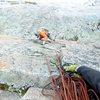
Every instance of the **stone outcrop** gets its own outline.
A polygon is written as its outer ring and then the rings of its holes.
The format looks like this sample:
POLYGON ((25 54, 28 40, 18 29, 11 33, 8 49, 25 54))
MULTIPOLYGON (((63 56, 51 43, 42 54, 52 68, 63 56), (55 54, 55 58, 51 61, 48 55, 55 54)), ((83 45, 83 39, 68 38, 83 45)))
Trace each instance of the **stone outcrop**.
POLYGON ((7 34, 25 38, 36 38, 34 35, 40 27, 44 27, 48 29, 49 29, 53 39, 65 39, 69 40, 75 38, 73 37, 78 36, 78 39, 81 41, 96 42, 100 40, 100 34, 99 36, 100 30, 99 26, 100 20, 100 7, 98 2, 95 6, 85 6, 87 5, 81 6, 72 6, 65 4, 43 4, 38 3, 36 4, 30 4, 12 5, 7 7, 5 6, 0 8, 0 20, 2 20, 0 23, 0 34, 7 34))
MULTIPOLYGON (((43 90, 40 88, 34 88, 33 87, 29 88, 29 89, 23 97, 21 97, 17 94, 13 92, 5 91, 0 91, 0 100, 53 100, 53 97, 49 96, 46 96, 42 95, 41 91, 43 90)), ((55 93, 51 90, 46 90, 44 91, 51 94, 55 93)))
POLYGON ((55 42, 46 44, 45 46, 41 45, 39 41, 37 40, 26 40, 21 38, 9 36, 1 36, 0 41, 0 49, 1 47, 0 54, 0 83, 5 83, 11 86, 11 85, 15 88, 19 89, 24 86, 28 87, 32 86, 37 87, 43 87, 45 83, 49 82, 50 72, 49 74, 48 68, 47 59, 50 61, 51 69, 53 75, 58 75, 58 73, 56 65, 56 52, 54 51, 62 51, 63 57, 62 62, 65 63, 65 62, 70 63, 75 63, 79 65, 84 65, 95 68, 100 66, 100 61, 99 63, 100 55, 100 48, 99 46, 100 44, 89 44, 73 42, 61 41, 59 40, 55 42))
MULTIPOLYGON (((9 38, 8 40, 4 35, 5 39, 2 37, 4 39, 0 40, 0 48, 1 46, 0 55, 0 83, 7 83, 9 85, 13 85, 14 87, 19 89, 20 87, 27 86, 27 87, 31 86, 42 87, 44 84, 45 83, 49 81, 49 73, 46 60, 45 55, 47 56, 49 60, 53 60, 55 53, 51 52, 50 50, 46 50, 41 44, 35 43, 33 42, 35 41, 30 41, 17 38, 11 39, 12 38, 8 36, 9 38)), ((56 70, 51 70, 55 72, 57 70, 55 65, 54 69, 56 70)))
MULTIPOLYGON (((47 83, 49 82, 50 74, 48 70, 47 59, 50 61, 51 70, 52 74, 56 76, 59 74, 57 69, 56 62, 56 52, 54 51, 62 51, 63 56, 62 60, 62 64, 66 63, 74 63, 78 65, 85 65, 92 68, 100 70, 99 65, 100 67, 100 13, 100 8, 99 4, 96 6, 85 6, 80 8, 80 6, 76 7, 68 6, 66 8, 64 4, 60 5, 48 4, 49 5, 35 3, 37 4, 24 4, 16 5, 0 6, 0 83, 5 84, 12 86, 17 92, 20 88, 25 87, 27 88, 32 86, 41 88, 42 87, 47 83), (40 41, 36 39, 35 35, 34 35, 40 27, 46 27, 50 31, 52 39, 55 39, 55 41, 46 44, 45 46, 41 45, 40 41), (75 40, 73 41, 65 41, 67 40, 75 40), (77 39, 79 41, 76 41, 76 37, 77 39)), ((29 98, 26 93, 26 95, 21 99, 29 98)), ((20 100, 20 98, 15 96, 16 100, 20 100)), ((41 95, 40 92, 39 95, 41 95)), ((28 92, 31 93, 33 92, 28 92)))

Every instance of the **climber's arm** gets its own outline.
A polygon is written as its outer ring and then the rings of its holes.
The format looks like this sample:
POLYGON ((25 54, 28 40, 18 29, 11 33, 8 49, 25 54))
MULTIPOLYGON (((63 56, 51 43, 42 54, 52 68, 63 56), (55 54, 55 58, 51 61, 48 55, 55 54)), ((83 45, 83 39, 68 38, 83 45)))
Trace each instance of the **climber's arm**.
POLYGON ((50 33, 48 33, 48 38, 51 40, 53 40, 50 35, 50 33))

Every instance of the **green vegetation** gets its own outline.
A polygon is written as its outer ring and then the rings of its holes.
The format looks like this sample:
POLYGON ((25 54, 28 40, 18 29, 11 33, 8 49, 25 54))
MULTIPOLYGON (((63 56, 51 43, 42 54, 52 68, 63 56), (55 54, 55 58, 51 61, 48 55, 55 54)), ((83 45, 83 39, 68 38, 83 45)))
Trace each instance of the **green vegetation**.
POLYGON ((6 84, 0 84, 0 90, 10 91, 18 93, 20 96, 23 96, 27 91, 29 87, 23 86, 22 88, 18 89, 14 88, 13 86, 9 86, 6 84))
POLYGON ((5 84, 0 84, 0 90, 8 90, 9 86, 5 84))
POLYGON ((73 41, 78 41, 79 39, 80 38, 76 35, 72 35, 67 39, 73 41))
POLYGON ((24 88, 20 88, 17 92, 20 96, 22 96, 27 92, 28 88, 22 87, 24 88))
POLYGON ((78 41, 78 39, 79 39, 77 35, 75 35, 72 39, 72 41, 78 41))

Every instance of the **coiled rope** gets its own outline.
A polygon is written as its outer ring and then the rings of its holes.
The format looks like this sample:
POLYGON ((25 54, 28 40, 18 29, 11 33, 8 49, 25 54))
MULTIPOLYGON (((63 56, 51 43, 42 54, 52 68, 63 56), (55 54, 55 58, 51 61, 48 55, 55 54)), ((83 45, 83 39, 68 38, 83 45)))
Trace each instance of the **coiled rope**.
POLYGON ((57 64, 60 75, 56 78, 52 75, 50 65, 49 59, 48 61, 46 54, 45 56, 48 67, 48 68, 50 75, 50 83, 44 86, 42 90, 42 94, 46 96, 51 96, 55 99, 54 100, 100 100, 100 99, 97 95, 93 90, 88 90, 87 86, 83 79, 80 77, 76 77, 64 74, 61 68, 61 63, 60 59, 61 60, 59 55, 57 53, 56 57, 57 55, 57 64), (50 85, 52 86, 52 90, 54 90, 54 95, 49 94, 44 91, 47 86, 48 86, 50 85), (91 91, 92 91, 92 92, 95 96, 96 99, 93 99, 92 95, 90 98, 89 92, 91 91), (91 98, 92 96, 92 99, 91 98))

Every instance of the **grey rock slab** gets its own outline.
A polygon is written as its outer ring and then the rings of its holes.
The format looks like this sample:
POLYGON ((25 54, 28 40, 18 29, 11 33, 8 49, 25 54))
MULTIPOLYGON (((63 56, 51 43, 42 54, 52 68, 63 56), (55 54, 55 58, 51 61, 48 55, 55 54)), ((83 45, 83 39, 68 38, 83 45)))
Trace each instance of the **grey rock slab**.
POLYGON ((99 22, 100 24, 100 4, 98 3, 94 6, 73 6, 75 7, 66 5, 66 3, 62 5, 63 4, 45 4, 47 5, 41 4, 40 3, 38 4, 33 5, 29 4, 13 5, 9 7, 7 7, 5 6, 0 8, 0 34, 5 34, 17 36, 25 38, 36 38, 34 35, 40 27, 44 27, 48 29, 50 31, 52 39, 66 39, 68 40, 74 38, 75 34, 76 35, 78 36, 80 41, 89 41, 93 42, 100 41, 100 29, 96 28, 99 27, 98 24, 99 22))
POLYGON ((100 61, 99 63, 100 57, 100 48, 99 47, 100 43, 95 44, 93 43, 87 43, 89 44, 85 43, 73 42, 70 42, 66 43, 66 48, 64 48, 62 49, 63 55, 64 55, 62 60, 63 64, 67 62, 68 63, 74 63, 78 65, 79 66, 83 65, 86 66, 96 69, 100 71, 100 61))
POLYGON ((13 92, 5 91, 0 90, 0 100, 20 100, 21 99, 19 95, 13 92))
POLYGON ((100 50, 99 43, 100 45, 99 41, 98 44, 94 43, 84 43, 78 42, 72 41, 74 42, 63 40, 56 40, 55 42, 49 43, 48 43, 44 46, 39 43, 41 42, 37 40, 29 41, 31 40, 26 40, 21 38, 8 36, 1 36, 0 43, 0 83, 4 83, 9 85, 13 85, 15 88, 19 89, 24 86, 28 87, 32 86, 37 87, 43 87, 45 83, 48 83, 50 78, 50 74, 48 70, 48 63, 46 62, 50 61, 51 70, 52 74, 53 75, 57 76, 59 74, 56 65, 56 52, 62 51, 63 56, 62 61, 62 63, 66 63, 64 62, 71 63, 75 63, 79 65, 84 65, 95 68, 95 69, 100 67, 100 61, 99 63, 100 57, 100 50), (35 42, 37 41, 37 43, 35 42))
MULTIPOLYGON (((9 37, 4 38, 0 40, 0 48, 1 46, 0 53, 0 83, 4 83, 9 85, 13 85, 14 87, 18 89, 24 86, 28 86, 27 87, 31 86, 40 87, 44 86, 44 83, 49 82, 50 72, 49 74, 46 58, 51 61, 51 60, 54 61, 55 56, 55 52, 47 49, 43 47, 44 46, 38 43, 33 42, 35 41, 30 41, 18 38, 20 39, 18 40, 12 39, 12 38, 8 36, 9 37)), ((58 75, 57 68, 55 65, 51 65, 52 74, 57 75, 58 75)))
MULTIPOLYGON (((32 87, 30 88, 29 89, 26 93, 21 99, 22 100, 53 100, 55 99, 51 96, 44 96, 41 91, 43 90, 40 88, 34 88, 32 87)), ((54 95, 54 91, 50 90, 45 90, 45 93, 47 93, 51 95, 54 95)))

